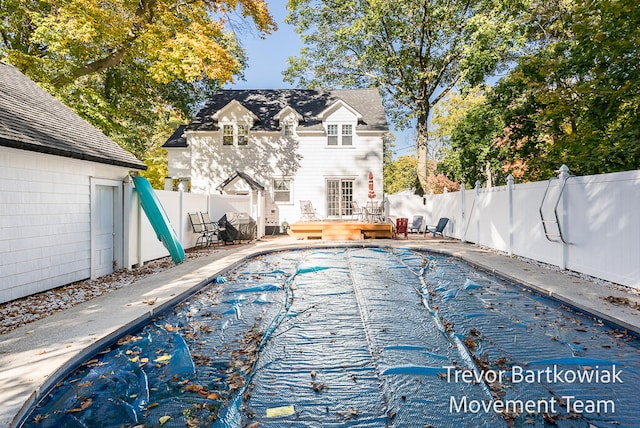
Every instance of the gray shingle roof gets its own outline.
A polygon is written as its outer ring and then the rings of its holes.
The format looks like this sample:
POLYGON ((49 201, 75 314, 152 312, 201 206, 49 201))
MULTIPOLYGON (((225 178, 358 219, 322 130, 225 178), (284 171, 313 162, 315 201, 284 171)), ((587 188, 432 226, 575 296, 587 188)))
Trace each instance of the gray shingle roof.
POLYGON ((229 177, 222 183, 218 186, 217 186, 216 190, 221 191, 229 184, 234 180, 239 177, 243 179, 250 187, 253 190, 265 190, 264 186, 255 180, 247 174, 240 171, 237 171, 229 177))
POLYGON ((145 165, 135 157, 105 135, 21 73, 18 69, 0 61, 0 146, 3 146, 84 160, 142 170, 146 169, 145 165))
MULTIPOLYGON (((215 93, 186 128, 187 131, 215 131, 220 130, 213 115, 235 99, 259 118, 251 130, 258 131, 275 131, 280 129, 278 121, 273 117, 288 105, 304 117, 298 126, 298 130, 322 130, 322 125, 317 116, 340 99, 359 112, 362 116, 357 126, 357 130, 382 131, 388 131, 388 126, 380 95, 376 89, 348 89, 325 91, 294 89, 282 90, 220 90, 215 93)), ((165 143, 163 147, 186 147, 186 140, 177 138, 175 134, 165 143)))

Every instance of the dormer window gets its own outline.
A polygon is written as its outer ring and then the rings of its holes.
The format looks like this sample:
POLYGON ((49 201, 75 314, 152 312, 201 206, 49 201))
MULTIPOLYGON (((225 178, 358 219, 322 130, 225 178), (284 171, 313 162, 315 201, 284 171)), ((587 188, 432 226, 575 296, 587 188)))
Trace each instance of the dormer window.
POLYGON ((332 146, 336 146, 340 145, 345 146, 351 146, 353 143, 353 125, 349 124, 327 124, 327 145, 332 146))
POLYGON ((245 125, 238 125, 237 128, 237 144, 240 145, 247 145, 248 143, 248 139, 249 127, 245 125))
POLYGON ((327 139, 328 137, 327 144, 330 145, 338 145, 338 125, 336 124, 331 124, 327 126, 327 139))
POLYGON ((233 125, 224 125, 223 128, 223 145, 233 145, 234 135, 233 129, 233 125))
POLYGON ((223 145, 227 146, 231 146, 235 145, 239 146, 243 146, 248 144, 249 132, 249 125, 242 125, 224 124, 223 127, 223 134, 222 141, 223 145))
POLYGON ((286 137, 292 137, 294 134, 294 125, 289 123, 290 124, 285 124, 283 128, 283 135, 286 137))
POLYGON ((304 118, 296 110, 289 106, 286 106, 276 114, 274 118, 280 125, 282 137, 295 137, 296 128, 300 122, 304 118))
POLYGON ((351 124, 345 125, 344 123, 341 127, 342 133, 342 145, 352 145, 352 126, 351 124))

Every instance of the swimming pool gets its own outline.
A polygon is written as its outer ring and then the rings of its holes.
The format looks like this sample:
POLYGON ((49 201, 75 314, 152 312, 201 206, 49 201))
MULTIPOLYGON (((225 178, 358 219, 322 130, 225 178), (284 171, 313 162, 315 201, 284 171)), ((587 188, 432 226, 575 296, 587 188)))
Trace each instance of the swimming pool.
POLYGON ((251 258, 176 307, 116 342, 61 380, 28 415, 23 426, 242 426, 257 423, 261 426, 545 426, 636 425, 635 398, 639 389, 640 344, 637 339, 505 280, 474 269, 452 257, 412 250, 372 248, 334 248, 278 252, 251 258))

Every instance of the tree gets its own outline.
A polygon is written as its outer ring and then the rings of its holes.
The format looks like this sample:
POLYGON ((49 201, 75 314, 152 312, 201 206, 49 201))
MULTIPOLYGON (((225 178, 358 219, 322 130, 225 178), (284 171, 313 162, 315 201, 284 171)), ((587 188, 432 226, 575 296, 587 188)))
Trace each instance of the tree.
POLYGON ((489 187, 501 180, 502 171, 496 147, 493 142, 502 129, 500 117, 488 104, 483 103, 471 107, 457 123, 450 136, 450 145, 445 151, 444 160, 438 165, 438 171, 457 182, 473 185, 476 181, 487 182, 489 187))
POLYGON ((428 146, 429 142, 428 123, 432 109, 453 87, 467 83, 476 84, 495 69, 508 54, 517 25, 507 18, 507 11, 500 8, 500 3, 478 0, 470 0, 453 2, 442 0, 346 0, 339 2, 328 0, 305 1, 288 0, 289 22, 295 25, 305 45, 299 57, 291 59, 285 76, 288 81, 298 80, 301 85, 312 87, 336 86, 355 87, 375 86, 382 92, 388 113, 399 127, 406 127, 415 120, 417 131, 417 176, 423 189, 428 190, 428 146))
POLYGON ((156 130, 163 125, 171 114, 189 115, 208 93, 241 72, 245 60, 243 51, 227 24, 235 13, 252 20, 260 34, 267 34, 276 28, 264 0, 109 0, 97 2, 93 0, 0 0, 0 59, 14 65, 110 137, 142 159, 156 130))
POLYGON ((392 160, 384 165, 384 177, 383 182, 384 192, 391 194, 410 189, 414 190, 418 190, 419 184, 417 177, 416 170, 417 158, 412 155, 401 156, 396 160, 392 160))
POLYGON ((582 3, 567 3, 559 18, 557 37, 532 54, 522 58, 517 67, 495 89, 491 99, 492 104, 503 112, 507 132, 502 137, 502 143, 516 149, 523 159, 529 157, 527 179, 549 178, 562 163, 568 164, 574 174, 595 174, 640 168, 640 48, 637 42, 640 28, 640 9, 626 2, 603 0, 595 0, 582 3))

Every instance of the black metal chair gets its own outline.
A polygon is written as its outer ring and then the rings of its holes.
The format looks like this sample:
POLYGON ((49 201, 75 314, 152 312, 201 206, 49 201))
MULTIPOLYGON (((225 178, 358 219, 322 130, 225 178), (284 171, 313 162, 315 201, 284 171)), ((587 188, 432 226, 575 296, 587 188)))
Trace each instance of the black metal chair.
POLYGON ((447 224, 449 220, 450 219, 444 217, 439 219, 438 224, 435 226, 430 226, 428 225, 425 227, 424 236, 426 236, 427 232, 432 233, 434 238, 436 237, 436 234, 440 234, 444 238, 443 231, 447 224))
POLYGON ((196 241, 196 247, 200 245, 209 245, 209 234, 201 217, 200 213, 187 213, 194 233, 199 235, 196 241))
POLYGON ((208 212, 201 212, 200 214, 202 218, 204 227, 208 234, 208 245, 215 243, 213 237, 216 236, 216 241, 220 242, 220 233, 226 229, 220 227, 218 223, 211 221, 210 216, 208 212))

